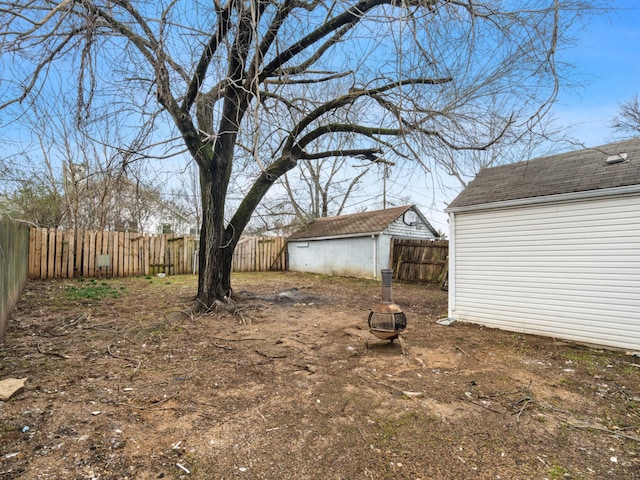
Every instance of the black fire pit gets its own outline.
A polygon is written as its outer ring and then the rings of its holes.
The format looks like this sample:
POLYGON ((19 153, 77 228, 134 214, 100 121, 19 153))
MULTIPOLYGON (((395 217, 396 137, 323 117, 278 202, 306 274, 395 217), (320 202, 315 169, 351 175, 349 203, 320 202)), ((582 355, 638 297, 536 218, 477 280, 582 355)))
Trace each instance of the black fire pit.
POLYGON ((393 303, 392 296, 392 285, 393 269, 381 269, 382 281, 382 301, 371 309, 368 318, 369 332, 381 340, 388 340, 391 342, 397 338, 399 341, 402 349, 402 353, 406 354, 404 341, 402 334, 407 324, 406 316, 399 305, 393 303))

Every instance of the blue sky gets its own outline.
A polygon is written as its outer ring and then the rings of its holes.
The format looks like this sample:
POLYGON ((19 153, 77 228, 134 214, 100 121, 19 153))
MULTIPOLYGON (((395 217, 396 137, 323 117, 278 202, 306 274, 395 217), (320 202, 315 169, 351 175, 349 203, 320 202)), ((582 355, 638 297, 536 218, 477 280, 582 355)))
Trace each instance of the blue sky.
MULTIPOLYGON (((640 0, 617 0, 615 11, 592 18, 587 26, 573 31, 574 45, 559 52, 559 60, 573 65, 568 80, 577 86, 570 88, 562 87, 557 101, 552 110, 556 127, 567 128, 567 134, 587 147, 601 145, 624 138, 610 128, 611 121, 618 111, 620 104, 630 99, 636 94, 640 95, 640 0)), ((409 189, 406 193, 415 195, 415 202, 437 230, 448 232, 448 223, 444 209, 462 187, 452 181, 447 187, 434 189, 427 178, 422 184, 409 189)), ((559 152, 573 148, 560 148, 559 152)))
POLYGON ((617 112, 619 104, 629 99, 640 90, 640 0, 621 0, 616 2, 617 10, 607 15, 593 18, 589 26, 573 33, 576 38, 576 45, 560 53, 560 59, 573 65, 574 69, 570 80, 583 86, 562 90, 553 112, 558 124, 569 128, 570 134, 588 146, 597 146, 618 138, 609 127, 611 119, 617 112))

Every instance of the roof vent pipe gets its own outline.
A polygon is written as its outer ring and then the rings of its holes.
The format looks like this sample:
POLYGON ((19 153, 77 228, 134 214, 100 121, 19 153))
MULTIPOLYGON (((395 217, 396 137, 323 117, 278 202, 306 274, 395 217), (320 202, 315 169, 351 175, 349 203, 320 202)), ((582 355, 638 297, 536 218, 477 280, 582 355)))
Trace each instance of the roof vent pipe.
POLYGON ((628 158, 628 154, 626 153, 620 153, 622 154, 612 155, 608 157, 607 156, 606 163, 609 164, 614 164, 623 162, 627 160, 628 158))

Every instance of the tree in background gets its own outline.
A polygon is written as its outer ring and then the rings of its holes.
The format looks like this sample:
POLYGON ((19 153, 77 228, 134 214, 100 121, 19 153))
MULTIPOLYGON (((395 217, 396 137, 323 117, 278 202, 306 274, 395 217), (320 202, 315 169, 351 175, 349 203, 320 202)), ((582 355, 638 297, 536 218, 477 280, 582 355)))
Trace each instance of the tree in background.
POLYGON ((64 202, 64 198, 59 192, 55 190, 55 186, 41 181, 37 178, 26 179, 13 194, 7 198, 7 211, 11 216, 21 219, 26 219, 34 225, 57 228, 63 225, 65 215, 64 202))
POLYGON ((292 205, 297 219, 326 217, 342 214, 348 200, 361 186, 362 179, 371 169, 372 163, 361 165, 360 171, 356 171, 354 167, 349 165, 346 158, 324 158, 316 160, 305 159, 300 161, 297 171, 298 177, 294 183, 289 180, 290 174, 284 176, 284 182, 290 206, 292 205))
POLYGON ((588 1, 531 0, 524 2, 432 0, 357 0, 353 1, 281 0, 180 0, 149 2, 126 0, 64 0, 56 4, 43 0, 0 1, 0 37, 2 84, 0 107, 17 112, 35 102, 43 85, 56 73, 64 80, 58 85, 76 93, 75 118, 81 129, 101 119, 115 125, 147 125, 166 140, 165 151, 177 148, 177 138, 199 167, 202 215, 198 296, 199 306, 207 310, 230 295, 231 255, 254 211, 274 183, 301 162, 353 156, 377 163, 382 157, 394 161, 437 161, 448 152, 484 151, 509 136, 518 137, 534 131, 556 97, 560 76, 555 56, 568 26, 594 6, 588 1), (230 183, 241 174, 252 181, 241 186, 242 198, 234 212, 226 212, 230 183))
POLYGON ((119 128, 101 124, 99 128, 78 130, 75 124, 76 118, 66 113, 75 109, 65 96, 44 95, 32 106, 37 115, 26 117, 26 124, 35 134, 35 145, 28 151, 19 150, 11 155, 0 158, 0 185, 6 199, 4 208, 10 215, 43 227, 147 232, 154 231, 164 222, 169 222, 174 232, 185 232, 194 221, 174 201, 163 199, 162 187, 166 180, 149 169, 144 157, 139 152, 141 145, 147 143, 150 133, 147 128, 135 129, 133 137, 125 138, 119 128), (127 147, 115 147, 119 144, 127 147))
POLYGON ((188 231, 192 222, 179 205, 163 200, 160 190, 145 185, 136 179, 122 174, 114 175, 103 172, 84 173, 89 169, 83 164, 65 162, 62 178, 48 178, 28 170, 26 174, 12 182, 18 185, 3 196, 4 200, 0 205, 4 211, 14 218, 19 218, 41 227, 146 232, 159 228, 161 223, 168 223, 172 232, 183 232, 188 231))
POLYGON ((620 104, 618 113, 612 121, 611 127, 624 134, 630 134, 635 136, 640 135, 640 103, 637 95, 634 95, 631 99, 620 104))
POLYGON ((195 235, 202 220, 200 197, 200 190, 198 166, 191 160, 180 173, 179 178, 179 186, 171 188, 171 196, 174 203, 183 213, 183 216, 189 219, 192 225, 192 229, 191 233, 195 235))

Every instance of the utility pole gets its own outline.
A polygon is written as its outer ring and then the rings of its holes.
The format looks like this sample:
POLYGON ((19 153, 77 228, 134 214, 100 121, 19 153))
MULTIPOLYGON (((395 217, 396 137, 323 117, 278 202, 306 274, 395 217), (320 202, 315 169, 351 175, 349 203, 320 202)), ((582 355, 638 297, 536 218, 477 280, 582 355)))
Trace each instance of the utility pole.
POLYGON ((383 209, 387 209, 386 191, 387 189, 386 182, 387 184, 388 168, 389 168, 387 163, 384 163, 383 168, 383 209))

